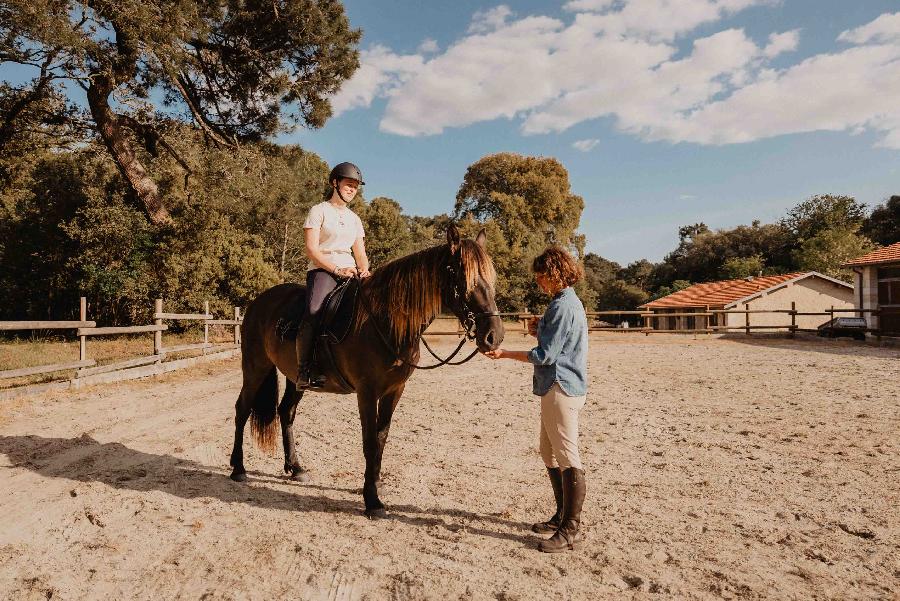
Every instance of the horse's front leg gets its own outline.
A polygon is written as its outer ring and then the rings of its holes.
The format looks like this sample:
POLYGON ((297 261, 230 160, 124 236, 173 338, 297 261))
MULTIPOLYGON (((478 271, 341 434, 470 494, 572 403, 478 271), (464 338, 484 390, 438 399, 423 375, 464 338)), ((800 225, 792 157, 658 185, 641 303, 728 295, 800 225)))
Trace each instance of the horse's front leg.
POLYGON ((298 405, 303 395, 303 390, 298 390, 294 382, 287 378, 284 393, 278 408, 281 427, 285 461, 283 471, 290 475, 291 479, 301 482, 307 482, 309 478, 307 471, 300 464, 296 448, 293 425, 298 405))
POLYGON ((377 445, 377 449, 375 463, 375 476, 376 490, 380 495, 381 489, 381 473, 382 459, 388 436, 393 414, 405 387, 405 383, 394 390, 382 396, 378 403, 377 425, 376 429, 377 445))
POLYGON ((379 498, 376 481, 378 477, 378 443, 377 430, 378 396, 368 391, 358 391, 358 404, 362 433, 363 451, 366 463, 365 475, 363 489, 363 494, 365 506, 365 515, 370 518, 386 517, 385 507, 379 498))

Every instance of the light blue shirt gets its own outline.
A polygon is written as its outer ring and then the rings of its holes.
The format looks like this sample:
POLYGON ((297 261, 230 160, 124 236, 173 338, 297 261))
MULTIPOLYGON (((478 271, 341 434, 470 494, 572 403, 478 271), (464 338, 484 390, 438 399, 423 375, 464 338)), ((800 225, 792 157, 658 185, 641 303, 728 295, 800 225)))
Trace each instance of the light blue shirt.
POLYGON ((572 287, 567 287, 554 296, 538 324, 537 333, 538 345, 529 352, 528 359, 534 365, 533 386, 533 393, 542 396, 548 392, 554 383, 558 383, 565 394, 572 396, 584 396, 587 390, 586 379, 588 343, 588 326, 584 307, 572 287))

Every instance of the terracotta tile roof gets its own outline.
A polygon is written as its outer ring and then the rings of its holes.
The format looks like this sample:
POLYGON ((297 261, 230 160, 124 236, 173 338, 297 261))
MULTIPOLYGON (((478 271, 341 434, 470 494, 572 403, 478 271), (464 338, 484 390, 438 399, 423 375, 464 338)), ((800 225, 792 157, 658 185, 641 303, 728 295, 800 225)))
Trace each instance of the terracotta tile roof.
POLYGON ((869 265, 900 262, 900 242, 875 250, 843 264, 848 267, 853 266, 869 265))
POLYGON ((642 305, 641 308, 655 309, 660 308, 701 307, 719 308, 740 299, 768 289, 788 281, 796 279, 807 274, 809 272, 799 272, 790 274, 756 277, 749 279, 739 279, 697 284, 669 295, 642 305))

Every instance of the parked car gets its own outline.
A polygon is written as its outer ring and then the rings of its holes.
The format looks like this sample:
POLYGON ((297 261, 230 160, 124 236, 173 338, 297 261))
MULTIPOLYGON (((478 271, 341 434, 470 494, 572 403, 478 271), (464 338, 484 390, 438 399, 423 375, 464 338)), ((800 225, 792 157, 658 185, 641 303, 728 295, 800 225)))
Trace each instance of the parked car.
POLYGON ((819 336, 833 338, 843 336, 850 336, 857 340, 864 340, 867 327, 867 323, 865 319, 861 317, 837 317, 820 325, 817 333, 819 336))

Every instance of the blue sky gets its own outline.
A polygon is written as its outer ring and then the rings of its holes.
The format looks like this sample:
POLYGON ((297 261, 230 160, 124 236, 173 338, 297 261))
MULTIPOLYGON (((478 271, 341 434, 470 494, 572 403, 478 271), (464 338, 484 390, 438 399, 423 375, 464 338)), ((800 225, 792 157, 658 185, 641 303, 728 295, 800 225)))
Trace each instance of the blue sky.
POLYGON ((351 24, 363 30, 361 69, 333 100, 338 114, 319 131, 300 130, 280 140, 299 143, 331 163, 350 159, 364 169, 367 197, 388 196, 398 201, 408 215, 432 215, 450 211, 467 166, 488 154, 507 151, 558 158, 569 172, 573 192, 586 199, 579 230, 587 236, 587 249, 624 264, 642 258, 658 261, 676 245, 679 225, 702 221, 715 228, 777 220, 801 200, 819 193, 849 194, 871 206, 900 191, 900 35, 900 2, 893 0, 602 0, 425 3, 345 0, 351 24))

